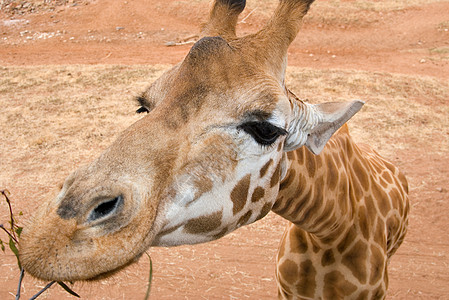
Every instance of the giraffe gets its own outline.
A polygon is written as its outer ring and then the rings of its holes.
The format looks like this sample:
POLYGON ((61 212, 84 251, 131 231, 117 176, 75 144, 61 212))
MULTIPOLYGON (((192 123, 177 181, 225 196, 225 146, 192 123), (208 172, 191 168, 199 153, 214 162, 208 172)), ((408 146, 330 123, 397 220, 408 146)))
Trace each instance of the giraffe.
POLYGON ((314 155, 304 147, 287 153, 288 171, 280 185, 278 198, 271 210, 290 221, 283 235, 277 257, 277 267, 276 274, 279 299, 385 299, 388 282, 387 266, 390 258, 401 244, 406 234, 409 207, 407 182, 405 176, 393 165, 382 157, 367 145, 354 143, 345 124, 334 136, 319 155, 314 155))
POLYGON ((245 7, 245 0, 214 0, 208 21, 202 27, 199 41, 194 44, 183 61, 167 71, 137 99, 140 106, 138 113, 148 113, 129 127, 94 161, 78 169, 67 177, 54 196, 43 202, 23 230, 19 245, 20 259, 25 270, 33 276, 44 280, 67 281, 98 280, 112 275, 138 260, 149 247, 203 243, 218 239, 241 227, 261 219, 272 210, 289 221, 279 249, 276 274, 279 298, 316 299, 363 298, 384 298, 388 284, 387 269, 388 260, 403 240, 407 225, 408 204, 406 179, 396 168, 367 146, 354 144, 345 123, 362 108, 363 102, 358 100, 342 103, 309 104, 296 97, 285 85, 287 50, 299 31, 301 22, 314 0, 281 0, 269 22, 255 34, 238 37, 235 31, 238 17, 245 7))

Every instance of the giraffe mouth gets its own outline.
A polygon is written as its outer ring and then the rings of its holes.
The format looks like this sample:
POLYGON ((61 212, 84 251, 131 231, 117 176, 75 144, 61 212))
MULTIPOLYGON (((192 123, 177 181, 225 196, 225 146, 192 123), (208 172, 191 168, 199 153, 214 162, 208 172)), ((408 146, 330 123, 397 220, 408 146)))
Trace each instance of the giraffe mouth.
POLYGON ((94 282, 109 278, 117 274, 129 266, 137 262, 141 255, 139 255, 139 256, 121 266, 116 268, 109 271, 104 272, 94 276, 90 278, 83 279, 82 281, 90 282, 94 282))

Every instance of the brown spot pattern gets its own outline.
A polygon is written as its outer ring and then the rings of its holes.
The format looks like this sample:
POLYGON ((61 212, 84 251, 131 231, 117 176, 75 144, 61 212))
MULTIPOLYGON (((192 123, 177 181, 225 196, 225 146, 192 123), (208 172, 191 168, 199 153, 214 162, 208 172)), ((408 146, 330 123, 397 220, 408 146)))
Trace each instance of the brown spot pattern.
POLYGON ((326 177, 327 175, 327 184, 328 188, 332 191, 334 191, 337 186, 339 176, 338 175, 338 171, 336 166, 331 156, 329 154, 327 157, 326 155, 327 168, 327 172, 326 177))
POLYGON ((296 188, 296 194, 297 194, 296 198, 298 198, 301 194, 305 193, 305 191, 307 187, 307 181, 306 177, 302 174, 298 174, 298 178, 296 188))
POLYGON ((271 203, 266 203, 262 208, 260 213, 257 217, 256 220, 259 220, 266 216, 270 211, 272 206, 272 204, 271 203))
POLYGON ((271 158, 260 170, 260 178, 264 177, 267 172, 268 169, 273 162, 273 161, 271 158))
POLYGON ((272 177, 270 181, 270 187, 272 187, 276 186, 279 182, 280 178, 281 164, 282 163, 279 163, 276 168, 272 177))
POLYGON ((308 247, 308 243, 306 235, 306 232, 296 227, 292 230, 290 230, 290 242, 291 252, 295 253, 299 253, 301 254, 307 252, 308 247))
POLYGON ((396 174, 394 173, 398 170, 397 169, 394 165, 389 162, 385 160, 383 160, 385 167, 391 171, 391 173, 396 174))
POLYGON ((306 260, 300 264, 300 270, 299 275, 300 279, 296 287, 297 287, 297 291, 299 295, 309 297, 314 297, 314 293, 316 288, 316 280, 315 278, 317 273, 315 268, 311 260, 306 260))
POLYGON ((226 235, 228 231, 228 228, 225 228, 218 233, 213 236, 215 237, 213 238, 218 239, 226 235))
POLYGON ((347 156, 349 159, 350 160, 354 155, 354 151, 353 147, 351 143, 346 143, 346 152, 347 156))
POLYGON ((365 204, 367 215, 366 213, 367 225, 372 230, 375 224, 374 223, 376 218, 377 212, 374 202, 375 200, 370 196, 369 196, 365 198, 365 204))
POLYGON ((234 215, 241 211, 245 205, 246 201, 247 201, 248 193, 250 182, 250 174, 248 174, 242 178, 233 189, 230 196, 233 203, 233 213, 234 215))
POLYGON ((307 151, 305 147, 302 147, 295 151, 294 152, 296 153, 297 159, 296 157, 296 161, 301 167, 304 163, 305 157, 305 151, 307 151))
POLYGON ((282 216, 284 216, 290 209, 292 204, 295 200, 294 198, 290 198, 286 200, 288 201, 278 201, 274 204, 278 204, 279 202, 279 206, 273 207, 273 211, 282 216), (280 204, 284 205, 281 208, 280 204))
POLYGON ((379 177, 377 182, 381 184, 380 185, 385 189, 388 188, 389 184, 387 182, 383 177, 379 177))
POLYGON ((377 218, 377 224, 376 228, 372 227, 375 230, 374 235, 374 240, 382 246, 384 246, 386 242, 386 236, 387 234, 385 225, 384 221, 380 218, 377 218))
POLYGON ((368 297, 369 291, 367 290, 363 291, 358 295, 359 296, 355 299, 358 300, 364 300, 368 299, 368 297))
POLYGON ((373 293, 372 298, 374 300, 380 299, 384 299, 385 293, 385 291, 381 284, 373 293))
POLYGON ((277 148, 277 152, 280 152, 281 151, 283 147, 283 143, 279 143, 277 148))
POLYGON ((305 210, 303 213, 302 217, 298 220, 298 223, 302 223, 304 222, 307 224, 312 221, 309 217, 319 210, 321 205, 323 204, 323 191, 324 185, 323 187, 324 182, 323 177, 320 177, 315 183, 315 187, 313 195, 313 199, 311 199, 312 204, 307 208, 305 210))
MULTIPOLYGON (((303 213, 303 208, 304 210, 308 203, 309 205, 309 201, 304 200, 298 201, 296 202, 298 202, 290 215, 292 218, 296 218, 303 213)), ((306 194, 303 198, 309 200, 312 194, 312 189, 308 190, 306 194)), ((296 220, 296 223, 300 223, 301 220, 302 222, 302 219, 298 220, 296 220)), ((294 200, 296 200, 296 198, 291 198, 294 200)), ((281 216, 283 215, 279 213, 281 216)))
POLYGON ((318 170, 322 169, 323 163, 322 156, 320 155, 314 155, 313 157, 315 160, 316 166, 316 170, 318 170))
POLYGON ((347 253, 342 256, 342 262, 353 274, 362 284, 366 283, 367 279, 367 268, 366 270, 368 250, 367 246, 364 242, 358 241, 347 253))
POLYGON ((391 209, 391 207, 390 200, 384 190, 379 187, 380 186, 374 185, 373 184, 372 192, 378 207, 380 211, 383 216, 386 216, 391 209))
POLYGON ((370 186, 370 183, 368 175, 366 170, 363 168, 359 159, 354 159, 353 163, 352 164, 355 174, 362 188, 366 191, 368 191, 370 186))
POLYGON ((356 180, 353 180, 352 183, 349 188, 353 191, 349 191, 352 192, 353 192, 354 198, 357 202, 361 200, 363 198, 364 194, 363 190, 360 184, 356 184, 358 183, 354 181, 356 180))
POLYGON ((353 284, 345 279, 342 273, 338 271, 332 271, 324 276, 324 287, 323 291, 324 299, 342 299, 350 295, 356 291, 357 287, 353 284))
POLYGON ((391 172, 384 172, 383 171, 382 176, 389 184, 393 184, 393 179, 390 173, 391 172))
POLYGON ((376 246, 372 245, 371 248, 371 255, 370 259, 371 271, 370 277, 369 284, 372 285, 376 284, 382 277, 385 267, 384 262, 385 264, 385 257, 384 255, 376 246))
POLYGON ((374 159, 369 162, 371 162, 370 166, 373 171, 377 174, 381 174, 382 173, 384 168, 383 167, 382 163, 377 159, 374 159))
POLYGON ((351 228, 346 234, 344 239, 338 244, 337 249, 340 253, 343 253, 357 237, 357 234, 354 229, 351 228))
POLYGON ((369 240, 370 234, 370 228, 368 223, 367 216, 366 208, 363 206, 362 205, 359 209, 358 216, 359 226, 362 234, 365 239, 365 240, 369 240))
POLYGON ((315 185, 314 198, 313 196, 314 200, 312 200, 318 204, 318 205, 323 203, 324 195, 324 189, 326 188, 324 184, 324 177, 322 176, 316 180, 314 184, 315 185))
POLYGON ((239 220, 237 224, 238 228, 239 227, 243 225, 247 224, 247 223, 250 218, 252 214, 252 213, 253 212, 249 211, 245 213, 239 220))
POLYGON ((400 216, 401 215, 403 215, 403 206, 400 200, 402 199, 402 198, 397 188, 393 188, 389 193, 390 198, 392 201, 395 208, 399 209, 400 216))
POLYGON ((316 164, 315 159, 310 151, 306 151, 306 156, 305 158, 306 162, 306 166, 308 173, 309 177, 312 178, 315 176, 316 168, 316 164))
POLYGON ((296 172, 294 169, 290 169, 288 172, 288 173, 284 180, 282 180, 279 189, 280 191, 285 189, 289 188, 294 181, 296 177, 296 172))
POLYGON ((179 228, 183 226, 184 225, 179 225, 172 227, 164 230, 158 233, 158 235, 162 236, 165 235, 169 234, 175 231, 179 228))
POLYGON ((260 187, 256 187, 256 188, 253 192, 251 199, 252 203, 257 202, 264 197, 265 193, 265 192, 264 188, 260 187))
POLYGON ((322 266, 324 266, 324 267, 332 264, 335 263, 335 259, 334 254, 332 249, 328 249, 323 253, 321 261, 322 266))
POLYGON ((296 160, 296 151, 289 151, 291 152, 287 152, 287 158, 292 161, 296 160))
POLYGON ((219 211, 206 216, 203 216, 189 220, 185 226, 184 229, 187 233, 197 234, 210 232, 220 227, 222 218, 222 213, 223 212, 219 211))
POLYGON ((282 277, 287 283, 291 284, 291 285, 295 283, 298 277, 299 273, 298 267, 296 263, 292 260, 286 259, 279 267, 279 272, 281 273, 282 277))

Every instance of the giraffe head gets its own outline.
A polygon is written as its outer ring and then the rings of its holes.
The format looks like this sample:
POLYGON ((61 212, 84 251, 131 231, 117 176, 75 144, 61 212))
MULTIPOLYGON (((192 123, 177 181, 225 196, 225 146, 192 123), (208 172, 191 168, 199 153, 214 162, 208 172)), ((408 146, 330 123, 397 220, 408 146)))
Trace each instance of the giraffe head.
POLYGON ((287 49, 299 30, 300 23, 313 1, 281 1, 269 23, 256 34, 237 38, 235 34, 236 19, 245 6, 245 1, 217 0, 213 6, 209 21, 203 26, 201 39, 193 46, 184 60, 161 76, 139 99, 141 109, 149 113, 124 131, 110 147, 93 162, 77 170, 67 178, 58 194, 43 204, 23 232, 20 244, 20 257, 25 270, 41 279, 63 281, 92 280, 108 276, 134 262, 151 246, 169 246, 207 242, 221 237, 246 224, 254 222, 267 214, 276 200, 280 180, 286 171, 285 152, 305 145, 315 153, 319 152, 335 130, 360 109, 362 102, 310 105, 297 100, 284 85, 287 49))

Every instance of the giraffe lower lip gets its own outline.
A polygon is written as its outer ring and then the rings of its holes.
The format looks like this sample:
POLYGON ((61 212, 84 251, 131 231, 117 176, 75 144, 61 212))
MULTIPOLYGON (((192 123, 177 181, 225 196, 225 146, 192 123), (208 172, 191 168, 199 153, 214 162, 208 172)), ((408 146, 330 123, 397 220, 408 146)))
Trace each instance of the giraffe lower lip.
POLYGON ((110 277, 113 276, 127 267, 138 261, 138 258, 142 255, 139 255, 139 257, 135 258, 121 266, 116 268, 99 274, 92 277, 80 280, 77 281, 92 281, 90 282, 102 280, 110 277))

